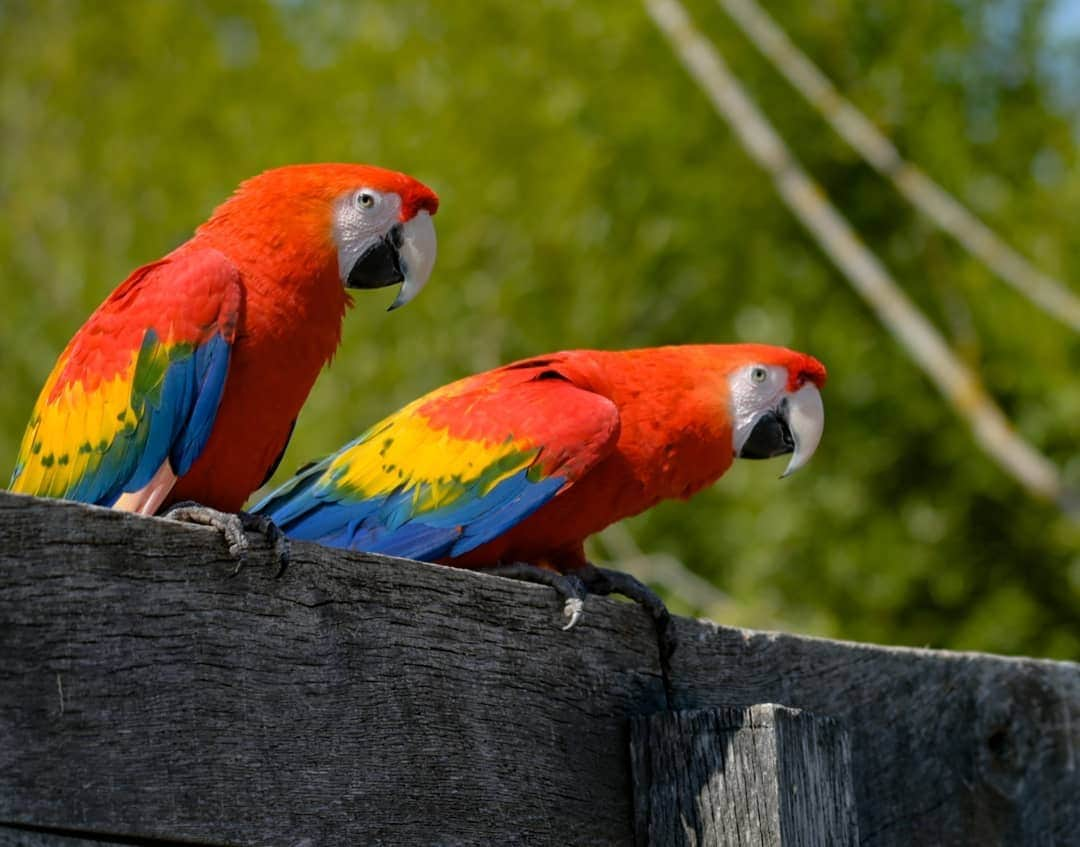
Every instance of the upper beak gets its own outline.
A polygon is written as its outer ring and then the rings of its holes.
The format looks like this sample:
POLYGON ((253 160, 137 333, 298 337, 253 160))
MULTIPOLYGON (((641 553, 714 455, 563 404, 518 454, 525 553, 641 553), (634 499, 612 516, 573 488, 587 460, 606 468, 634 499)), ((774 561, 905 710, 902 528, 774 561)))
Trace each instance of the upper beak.
POLYGON ((434 266, 437 250, 436 234, 431 216, 426 210, 419 210, 414 217, 402 225, 399 258, 404 278, 404 282, 396 298, 387 310, 393 310, 411 301, 425 287, 434 266))
POLYGON ((794 443, 794 451, 791 459, 781 478, 789 476, 809 462, 821 440, 824 426, 824 410, 820 393, 816 385, 808 382, 785 400, 782 406, 794 443))
POLYGON ((420 210, 411 220, 395 225, 386 236, 367 249, 350 270, 346 283, 349 288, 376 288, 399 283, 404 283, 389 310, 393 310, 411 301, 427 283, 436 257, 436 237, 431 215, 425 210, 420 210))
POLYGON ((824 425, 824 411, 820 393, 814 384, 808 383, 784 399, 776 410, 767 412, 759 418, 739 453, 740 458, 769 458, 790 453, 792 457, 782 476, 786 477, 802 467, 810 460, 820 441, 824 425))

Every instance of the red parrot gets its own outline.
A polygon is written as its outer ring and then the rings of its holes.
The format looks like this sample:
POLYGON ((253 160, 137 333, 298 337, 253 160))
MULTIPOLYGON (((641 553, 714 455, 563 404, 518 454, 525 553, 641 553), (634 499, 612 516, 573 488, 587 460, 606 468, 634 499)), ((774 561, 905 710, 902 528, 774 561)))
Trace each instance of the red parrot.
POLYGON ((430 189, 404 174, 370 166, 347 164, 312 164, 273 169, 244 182, 186 242, 161 259, 136 269, 87 320, 59 357, 33 409, 11 480, 12 491, 75 500, 151 515, 181 500, 232 513, 271 475, 286 446, 298 414, 316 378, 339 345, 343 315, 352 302, 346 288, 371 288, 404 283, 391 309, 410 300, 426 283, 435 258, 436 242, 432 220, 439 201, 430 189))
POLYGON ((761 459, 792 452, 785 476, 804 466, 816 449, 823 431, 824 413, 819 390, 827 380, 824 365, 810 356, 779 347, 755 344, 675 346, 614 352, 579 349, 519 361, 439 388, 381 421, 340 451, 305 469, 255 507, 292 538, 470 568, 493 568, 495 572, 550 584, 566 597, 567 629, 578 620, 585 593, 623 593, 643 603, 663 627, 668 619, 660 599, 630 576, 592 567, 585 558, 584 539, 614 522, 643 511, 667 498, 687 498, 723 475, 736 457, 761 459))

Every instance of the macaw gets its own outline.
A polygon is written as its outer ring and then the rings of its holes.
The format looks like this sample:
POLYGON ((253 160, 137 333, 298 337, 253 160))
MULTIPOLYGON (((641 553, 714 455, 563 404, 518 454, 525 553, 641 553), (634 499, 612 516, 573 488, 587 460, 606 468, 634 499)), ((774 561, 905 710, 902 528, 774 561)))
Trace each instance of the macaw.
POLYGON ((276 468, 314 381, 339 344, 343 317, 352 300, 346 289, 379 287, 403 283, 391 309, 410 301, 427 282, 435 259, 436 241, 432 220, 439 203, 431 189, 402 173, 355 164, 312 164, 272 169, 244 182, 186 242, 161 259, 136 269, 94 312, 61 353, 35 405, 11 476, 11 491, 86 502, 144 514, 156 514, 175 504, 193 502, 179 517, 221 527, 235 552, 244 548, 242 526, 218 518, 236 512, 276 468))
POLYGON ((584 539, 616 521, 643 511, 667 498, 687 498, 723 475, 736 457, 758 459, 792 453, 784 477, 802 467, 815 452, 823 431, 824 413, 819 391, 826 379, 825 367, 813 357, 780 347, 753 344, 674 346, 623 351, 576 350, 526 359, 440 387, 381 421, 336 453, 306 468, 254 507, 294 539, 469 568, 481 568, 552 585, 566 598, 567 629, 580 618, 585 591, 626 594, 644 604, 658 623, 662 657, 674 648, 664 637, 668 617, 658 597, 627 575, 592 567, 585 557, 584 539))

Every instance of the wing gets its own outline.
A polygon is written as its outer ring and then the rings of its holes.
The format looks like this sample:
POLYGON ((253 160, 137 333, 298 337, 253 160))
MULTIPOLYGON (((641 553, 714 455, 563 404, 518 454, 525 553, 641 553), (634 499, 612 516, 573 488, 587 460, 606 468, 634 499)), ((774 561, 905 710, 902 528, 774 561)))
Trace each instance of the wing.
POLYGON ((17 459, 10 486, 13 491, 112 506, 123 494, 143 490, 154 480, 169 477, 168 487, 191 467, 208 440, 225 384, 241 299, 238 271, 221 253, 208 249, 181 251, 136 271, 99 307, 62 353, 37 401, 17 459))
POLYGON ((289 536, 345 548, 431 561, 458 557, 506 532, 572 485, 609 453, 618 437, 619 421, 616 406, 607 398, 580 387, 555 371, 539 369, 535 373, 497 372, 463 381, 419 400, 381 422, 337 453, 306 469, 260 503, 254 511, 270 516, 289 536), (484 385, 480 377, 497 377, 494 385, 484 385))

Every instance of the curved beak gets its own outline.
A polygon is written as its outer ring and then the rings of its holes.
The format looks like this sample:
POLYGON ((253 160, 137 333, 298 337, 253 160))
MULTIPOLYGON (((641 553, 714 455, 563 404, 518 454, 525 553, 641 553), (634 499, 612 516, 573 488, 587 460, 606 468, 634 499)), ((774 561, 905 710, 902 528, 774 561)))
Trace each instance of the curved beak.
POLYGON ((824 423, 824 409, 819 390, 813 383, 807 383, 784 401, 780 407, 786 418, 794 444, 793 455, 781 478, 789 476, 809 462, 817 448, 823 433, 824 423))
POLYGON ((431 216, 426 210, 419 210, 412 219, 401 225, 401 240, 399 254, 399 260, 404 279, 403 284, 395 300, 387 309, 391 311, 411 301, 425 287, 434 266, 437 250, 436 234, 431 216))
POLYGON ((426 284, 433 268, 437 250, 435 231, 430 214, 422 209, 410 220, 396 225, 381 239, 370 246, 356 261, 349 273, 346 284, 350 288, 377 288, 402 282, 401 289, 388 310, 394 310, 412 300, 426 284))
POLYGON ((824 409, 819 390, 813 383, 807 383, 782 401, 777 409, 765 413, 757 421, 738 454, 740 458, 762 459, 791 453, 792 457, 781 478, 789 476, 807 463, 815 452, 822 436, 824 425, 824 409))

